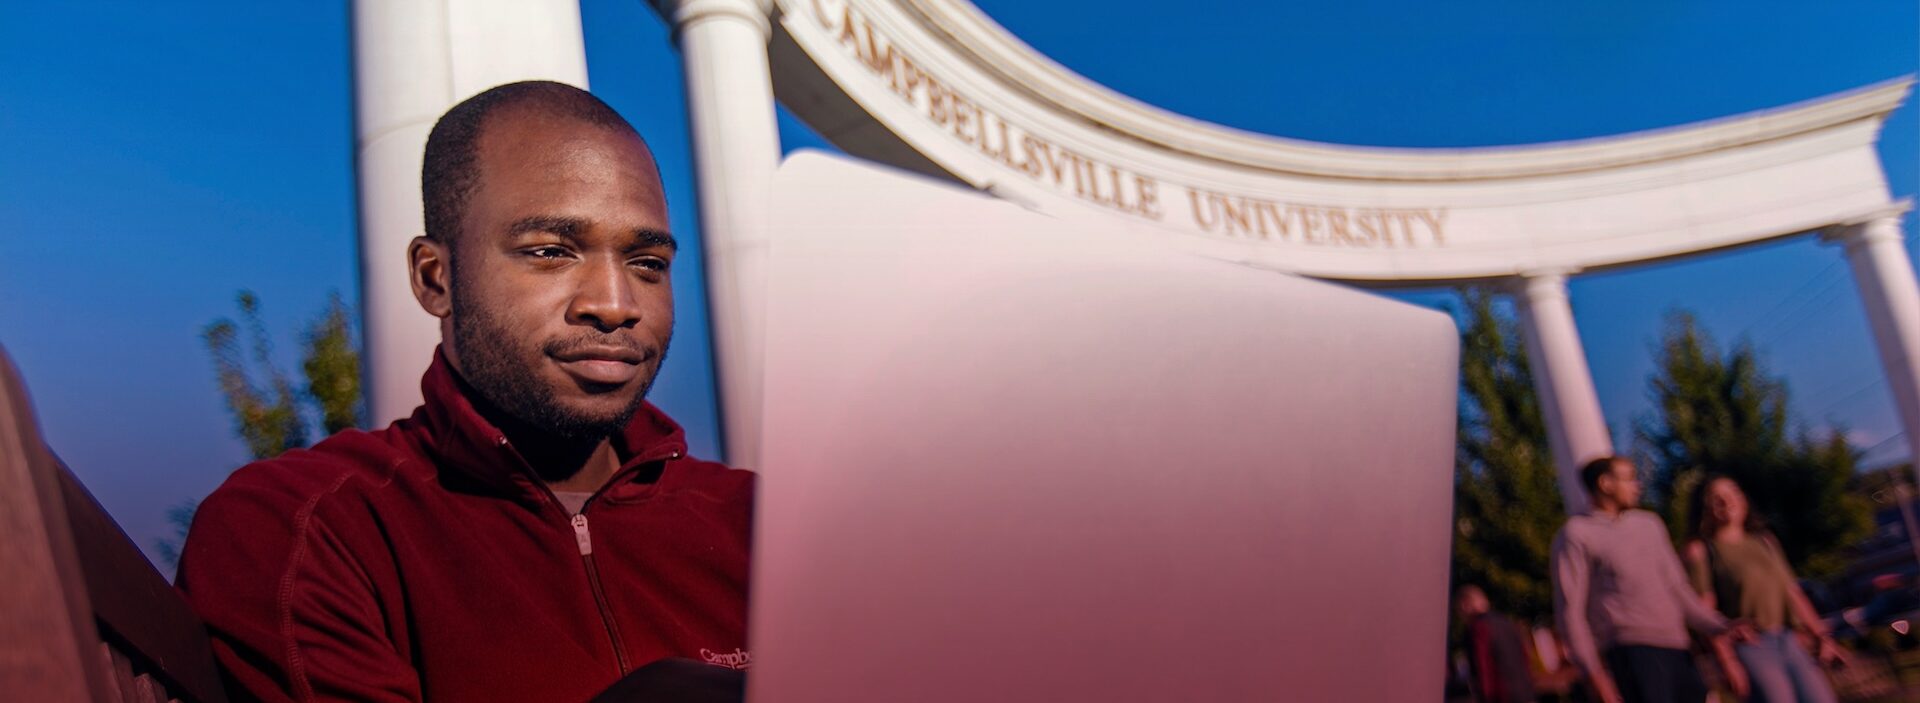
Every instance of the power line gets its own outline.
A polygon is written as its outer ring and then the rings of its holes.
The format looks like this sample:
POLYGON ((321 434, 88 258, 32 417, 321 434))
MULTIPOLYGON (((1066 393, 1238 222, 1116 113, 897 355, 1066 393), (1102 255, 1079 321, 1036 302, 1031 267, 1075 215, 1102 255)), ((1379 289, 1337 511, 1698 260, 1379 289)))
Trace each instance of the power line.
POLYGON ((1884 376, 1873 380, 1866 384, 1855 389, 1811 414, 1815 416, 1820 416, 1831 410, 1871 389, 1875 388, 1888 382, 1884 376))
POLYGON ((1906 434, 1904 430, 1888 437, 1866 449, 1859 452, 1858 456, 1863 458, 1882 447, 1895 440, 1899 439, 1906 434))
MULTIPOLYGON (((1829 276, 1843 263, 1848 261, 1847 255, 1842 253, 1788 294, 1779 299, 1766 311, 1745 325, 1735 337, 1747 335, 1758 328, 1763 330, 1773 326, 1774 321, 1790 318, 1827 293, 1841 280, 1845 280, 1845 276, 1825 281, 1819 292, 1797 305, 1791 313, 1775 318, 1773 314, 1829 276)), ((1920 241, 1920 229, 1902 227, 1906 232, 1902 242, 1910 252, 1916 241, 1920 241)), ((1795 325, 1790 324, 1778 330, 1767 338, 1772 339, 1795 325)))
POLYGON ((1839 265, 1842 260, 1836 259, 1806 280, 1802 284, 1787 295, 1778 300, 1774 305, 1765 312, 1755 318, 1742 328, 1736 337, 1743 336, 1749 332, 1757 325, 1761 325, 1769 320, 1771 315, 1783 307, 1797 296, 1809 289, 1839 265))
POLYGON ((1821 292, 1813 297, 1808 299, 1790 313, 1778 319, 1789 320, 1776 328, 1762 340, 1754 342, 1756 347, 1761 347, 1794 330, 1803 323, 1813 317, 1801 315, 1802 312, 1809 312, 1818 313, 1823 311, 1817 307, 1809 308, 1813 303, 1823 301, 1828 298, 1828 294, 1834 290, 1834 284, 1844 281, 1844 277, 1835 279, 1822 288, 1821 292))

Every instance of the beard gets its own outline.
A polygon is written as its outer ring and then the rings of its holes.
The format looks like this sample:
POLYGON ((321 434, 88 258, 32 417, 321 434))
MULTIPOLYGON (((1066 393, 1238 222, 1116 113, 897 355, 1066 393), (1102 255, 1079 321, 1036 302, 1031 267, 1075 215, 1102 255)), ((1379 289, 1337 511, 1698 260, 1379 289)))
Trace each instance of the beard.
POLYGON ((542 379, 537 369, 542 357, 585 345, 610 345, 645 351, 627 337, 588 330, 570 337, 538 343, 538 350, 517 350, 515 332, 485 308, 458 294, 452 296, 454 344, 468 384, 489 404, 511 418, 534 429, 567 441, 596 442, 622 432, 642 405, 668 350, 664 342, 654 359, 654 372, 637 379, 638 387, 625 405, 610 411, 568 407, 559 398, 553 383, 542 379))

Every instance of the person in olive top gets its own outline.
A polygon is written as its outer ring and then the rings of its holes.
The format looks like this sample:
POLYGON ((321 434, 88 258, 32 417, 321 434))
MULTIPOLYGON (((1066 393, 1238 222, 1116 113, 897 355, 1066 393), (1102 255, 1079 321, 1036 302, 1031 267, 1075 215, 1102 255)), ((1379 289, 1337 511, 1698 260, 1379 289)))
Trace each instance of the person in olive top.
POLYGON ((1817 644, 1821 662, 1844 663, 1844 656, 1795 579, 1778 541, 1751 510, 1745 494, 1733 479, 1716 475, 1707 477, 1691 497, 1689 514, 1692 536, 1683 551, 1693 585, 1704 603, 1724 614, 1751 623, 1756 633, 1750 640, 1735 644, 1724 637, 1714 639, 1714 649, 1735 693, 1747 700, 1771 703, 1830 703, 1837 698, 1818 662, 1805 648, 1794 630, 1798 629, 1817 644))
POLYGON ((1732 625, 1727 618, 1702 604, 1688 583, 1661 518, 1638 508, 1641 487, 1633 463, 1621 457, 1605 457, 1589 463, 1580 473, 1593 505, 1589 513, 1571 517, 1554 540, 1551 556, 1555 611, 1573 656, 1602 703, 1700 703, 1707 691, 1687 649, 1690 629, 1712 636, 1730 632, 1732 625))

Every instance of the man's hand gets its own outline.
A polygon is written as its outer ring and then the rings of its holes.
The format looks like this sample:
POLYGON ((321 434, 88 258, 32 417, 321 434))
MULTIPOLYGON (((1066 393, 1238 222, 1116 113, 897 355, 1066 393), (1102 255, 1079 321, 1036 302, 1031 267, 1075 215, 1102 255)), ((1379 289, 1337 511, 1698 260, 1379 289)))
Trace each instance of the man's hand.
POLYGON ((1590 684, 1594 690, 1596 697, 1600 703, 1624 703, 1624 699, 1618 689, 1614 681, 1604 673, 1594 672, 1590 678, 1590 684))
POLYGON ((1742 619, 1731 621, 1725 635, 1731 642, 1737 644, 1751 642, 1757 639, 1758 633, 1754 626, 1748 621, 1742 619))

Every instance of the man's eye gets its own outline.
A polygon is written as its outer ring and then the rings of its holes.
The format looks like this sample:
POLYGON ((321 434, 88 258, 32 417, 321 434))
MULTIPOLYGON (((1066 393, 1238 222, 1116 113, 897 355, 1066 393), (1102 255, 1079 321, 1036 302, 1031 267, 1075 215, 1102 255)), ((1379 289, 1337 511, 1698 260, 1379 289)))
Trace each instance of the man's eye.
POLYGON ((655 257, 645 257, 631 262, 632 265, 655 272, 662 272, 666 271, 670 268, 670 264, 667 260, 655 257))
POLYGON ((561 247, 551 246, 545 246, 529 249, 524 252, 528 255, 536 258, 547 259, 557 259, 567 256, 567 251, 561 247))

